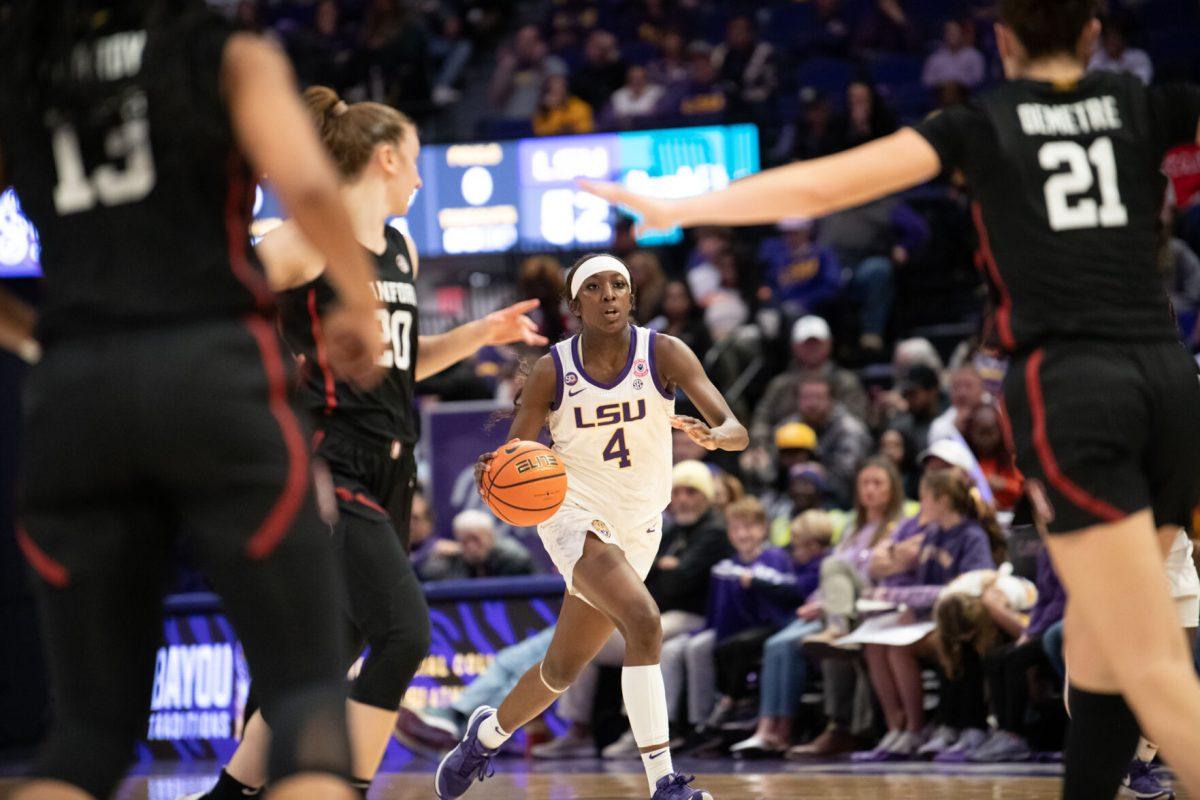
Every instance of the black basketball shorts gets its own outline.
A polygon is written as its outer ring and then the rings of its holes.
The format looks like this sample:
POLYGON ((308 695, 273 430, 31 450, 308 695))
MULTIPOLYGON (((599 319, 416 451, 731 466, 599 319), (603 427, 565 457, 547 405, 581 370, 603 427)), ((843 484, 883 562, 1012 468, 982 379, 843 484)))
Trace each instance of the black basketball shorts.
POLYGON ((1153 511, 1156 526, 1177 525, 1191 530, 1191 515, 1200 491, 1200 383, 1195 362, 1177 342, 1126 343, 1090 341, 1059 341, 1014 358, 1005 377, 1003 395, 1018 467, 1031 484, 1030 493, 1052 533, 1066 533, 1117 520, 1148 507, 1153 511))

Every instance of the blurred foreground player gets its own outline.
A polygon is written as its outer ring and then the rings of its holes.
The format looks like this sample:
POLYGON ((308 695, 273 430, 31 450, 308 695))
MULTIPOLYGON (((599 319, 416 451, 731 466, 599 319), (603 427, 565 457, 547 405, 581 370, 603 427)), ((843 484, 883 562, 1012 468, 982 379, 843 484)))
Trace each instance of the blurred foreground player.
MULTIPOLYGON (((626 264, 608 254, 585 256, 567 273, 565 291, 571 313, 580 320, 581 333, 557 344, 535 364, 521 393, 507 438, 535 441, 544 427, 549 427, 554 452, 568 472, 567 498, 553 516, 537 527, 540 538, 567 585, 554 636, 542 661, 527 671, 497 709, 483 706, 473 711, 461 742, 443 758, 435 776, 435 793, 440 800, 455 800, 492 774, 491 760, 511 734, 543 712, 565 691, 617 629, 626 643, 620 684, 632 732, 640 752, 652 800, 713 800, 708 792, 689 786, 693 778, 674 771, 669 745, 667 700, 660 666, 662 626, 658 607, 644 583, 660 549, 662 513, 672 498, 672 429, 679 429, 707 450, 741 451, 749 441, 747 434, 691 349, 678 339, 629 324, 635 298, 626 264), (676 389, 682 389, 708 422, 674 414, 676 389)), ((477 483, 496 454, 486 452, 477 462, 477 483)))
MULTIPOLYGON (((338 580, 328 536, 311 501, 305 432, 287 401, 287 365, 273 326, 273 298, 249 249, 248 226, 255 184, 249 165, 270 175, 282 201, 330 263, 342 306, 327 318, 330 362, 349 379, 368 384, 377 379, 378 331, 369 268, 338 195, 337 179, 301 105, 285 58, 258 37, 237 33, 197 0, 49 0, 19 4, 0 49, 0 166, 41 235, 46 300, 36 333, 45 353, 29 377, 24 402, 19 544, 38 575, 37 588, 55 705, 55 723, 28 782, 12 795, 19 800, 109 797, 133 756, 133 743, 144 731, 156 649, 161 639, 161 599, 176 539, 182 539, 218 593, 243 645, 267 715, 276 729, 271 768, 282 780, 275 797, 353 798, 344 780, 351 768, 344 718, 342 631, 337 614, 338 580)), ((25 341, 29 317, 10 313, 6 330, 25 341)))
MULTIPOLYGON (((336 298, 324 254, 311 244, 296 221, 287 221, 266 235, 257 246, 272 289, 278 293, 284 338, 305 364, 299 398, 316 426, 312 447, 333 478, 338 514, 332 533, 337 562, 346 586, 340 611, 351 620, 354 635, 343 666, 347 668, 366 644, 370 649, 351 687, 346 711, 352 754, 352 785, 364 795, 379 766, 397 719, 400 702, 430 644, 430 618, 422 590, 408 557, 409 519, 417 474, 414 452, 420 430, 413 397, 415 384, 474 354, 480 347, 521 341, 536 346, 547 344, 525 312, 539 305, 536 300, 516 304, 442 334, 420 336, 416 289, 419 261, 412 239, 386 223, 391 216, 404 216, 421 181, 418 169, 420 142, 415 124, 396 109, 373 102, 345 103, 328 87, 310 87, 303 95, 311 117, 339 171, 343 195, 361 248, 375 262, 371 289, 380 301, 376 337, 382 332, 384 378, 369 390, 336 379, 329 368, 324 324, 336 298)), ((209 792, 188 797, 209 800, 235 800, 256 794, 273 775, 265 769, 270 730, 257 711, 248 723, 236 753, 209 792)))
POLYGON ((1003 388, 1020 469, 1029 480, 1053 559, 1069 597, 1065 620, 1072 726, 1066 754, 1064 796, 1091 799, 1112 796, 1135 747, 1138 727, 1127 701, 1193 794, 1200 790, 1200 690, 1168 596, 1163 559, 1181 527, 1190 528, 1200 472, 1200 394, 1194 362, 1180 345, 1155 263, 1158 214, 1166 184, 1159 167, 1167 149, 1198 140, 1200 89, 1185 84, 1146 88, 1134 76, 1084 72, 1099 34, 1095 0, 1002 0, 997 38, 1008 81, 965 106, 946 109, 917 125, 843 154, 768 171, 709 195, 673 202, 640 197, 616 186, 594 185, 596 193, 641 212, 645 228, 703 224, 758 224, 793 216, 820 216, 925 182, 945 171, 962 169, 977 198, 973 210, 980 237, 979 264, 986 270, 998 302, 996 321, 1002 346, 1013 356, 1003 388))

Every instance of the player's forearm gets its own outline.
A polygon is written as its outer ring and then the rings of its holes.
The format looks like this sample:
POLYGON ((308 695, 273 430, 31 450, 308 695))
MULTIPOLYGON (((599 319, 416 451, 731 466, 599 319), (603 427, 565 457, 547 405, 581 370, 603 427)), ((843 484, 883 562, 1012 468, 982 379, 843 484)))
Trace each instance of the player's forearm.
POLYGON ((776 168, 736 181, 724 190, 677 201, 671 214, 685 227, 707 224, 742 225, 764 224, 791 217, 816 218, 885 196, 935 178, 940 168, 936 155, 920 135, 908 129, 842 153, 776 168))
POLYGON ((727 420, 722 424, 712 429, 713 436, 719 448, 728 451, 742 451, 749 445, 749 434, 745 427, 733 418, 727 420))
POLYGON ((484 343, 482 339, 483 327, 481 321, 473 321, 457 327, 445 333, 419 337, 419 347, 415 378, 419 381, 437 374, 464 359, 473 355, 484 343))

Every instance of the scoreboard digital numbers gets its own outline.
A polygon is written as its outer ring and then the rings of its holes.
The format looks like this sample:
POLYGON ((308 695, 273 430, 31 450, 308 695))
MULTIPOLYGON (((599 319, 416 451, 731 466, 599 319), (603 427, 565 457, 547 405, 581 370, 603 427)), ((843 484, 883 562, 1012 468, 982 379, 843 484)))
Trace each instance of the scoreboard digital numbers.
MULTIPOLYGON (((416 192, 407 217, 390 223, 412 235, 421 255, 429 257, 486 253, 604 248, 613 242, 615 214, 608 203, 577 188, 577 179, 617 180, 636 191, 664 198, 686 197, 721 188, 760 169, 757 127, 745 124, 522 139, 511 141, 423 146, 418 162, 424 186, 416 192)), ((37 232, 20 211, 16 196, 11 190, 0 194, 0 277, 40 275, 37 232)), ((265 184, 256 192, 252 242, 283 220, 284 210, 265 184)), ((641 237, 644 246, 679 242, 679 230, 641 237)))

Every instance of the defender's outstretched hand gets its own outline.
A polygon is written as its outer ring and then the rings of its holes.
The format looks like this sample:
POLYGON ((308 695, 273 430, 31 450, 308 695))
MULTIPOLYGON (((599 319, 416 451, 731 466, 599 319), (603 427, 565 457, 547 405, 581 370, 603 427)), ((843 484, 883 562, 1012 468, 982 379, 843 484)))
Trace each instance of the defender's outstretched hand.
POLYGON ((485 343, 491 345, 501 345, 519 341, 531 346, 543 346, 548 344, 548 339, 538 333, 538 325, 525 314, 539 307, 540 301, 536 299, 528 299, 488 314, 482 321, 485 327, 485 343))
POLYGON ((639 217, 636 232, 639 236, 652 231, 664 231, 676 227, 680 222, 674 211, 675 202, 647 196, 635 193, 616 183, 606 182, 580 181, 579 185, 583 190, 598 196, 613 204, 624 206, 639 217))

